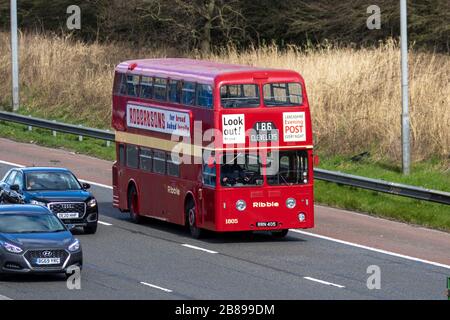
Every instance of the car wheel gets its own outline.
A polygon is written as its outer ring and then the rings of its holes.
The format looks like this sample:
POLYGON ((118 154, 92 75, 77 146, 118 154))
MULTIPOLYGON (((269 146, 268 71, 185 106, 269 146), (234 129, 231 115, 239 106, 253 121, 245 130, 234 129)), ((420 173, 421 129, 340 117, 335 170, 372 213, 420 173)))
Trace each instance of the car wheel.
POLYGON ((190 201, 187 206, 186 209, 186 218, 187 224, 189 228, 191 236, 196 239, 198 239, 202 237, 205 231, 197 227, 196 216, 196 210, 195 205, 193 201, 190 201))
POLYGON ((287 235, 289 230, 287 229, 282 229, 284 230, 274 231, 271 232, 272 236, 272 237, 277 238, 283 238, 287 235))
POLYGON ((96 223, 92 224, 90 224, 84 227, 83 228, 84 233, 87 234, 94 234, 96 233, 98 224, 96 223))
POLYGON ((142 223, 142 218, 138 213, 138 198, 136 190, 134 186, 132 186, 129 191, 128 194, 128 203, 130 218, 132 222, 137 223, 137 224, 142 223))

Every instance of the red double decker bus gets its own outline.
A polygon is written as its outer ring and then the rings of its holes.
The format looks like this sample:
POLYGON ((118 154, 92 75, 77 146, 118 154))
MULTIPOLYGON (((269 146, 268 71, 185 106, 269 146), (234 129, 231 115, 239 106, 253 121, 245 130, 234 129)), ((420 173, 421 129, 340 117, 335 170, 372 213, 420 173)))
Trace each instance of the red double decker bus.
POLYGON ((198 238, 205 229, 220 232, 233 231, 271 231, 274 236, 281 237, 286 235, 289 228, 312 228, 314 223, 313 180, 313 144, 310 112, 303 78, 296 72, 288 70, 268 69, 187 59, 148 59, 122 62, 116 67, 113 94, 112 124, 116 132, 117 160, 113 167, 113 204, 123 212, 128 212, 133 222, 140 222, 143 216, 188 226, 193 236, 198 238))

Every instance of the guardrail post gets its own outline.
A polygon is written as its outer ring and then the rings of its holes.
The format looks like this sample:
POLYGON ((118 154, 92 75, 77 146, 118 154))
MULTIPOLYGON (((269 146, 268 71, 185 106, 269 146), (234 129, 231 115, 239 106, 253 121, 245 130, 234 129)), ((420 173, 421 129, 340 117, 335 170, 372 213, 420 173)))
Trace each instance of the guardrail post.
MULTIPOLYGON (((54 129, 52 132, 53 137, 56 137, 57 135, 57 133, 54 129)), ((51 120, 55 123, 56 123, 56 120, 51 120)))
MULTIPOLYGON (((80 134, 78 138, 79 142, 82 142, 83 140, 83 136, 81 135, 80 134)), ((83 125, 79 125, 80 129, 82 126, 83 125)))
POLYGON ((32 126, 28 126, 28 131, 32 131, 32 126))
MULTIPOLYGON (((106 142, 106 146, 109 147, 111 146, 111 141, 107 140, 106 142)), ((110 130, 107 130, 107 132, 110 132, 110 130)))

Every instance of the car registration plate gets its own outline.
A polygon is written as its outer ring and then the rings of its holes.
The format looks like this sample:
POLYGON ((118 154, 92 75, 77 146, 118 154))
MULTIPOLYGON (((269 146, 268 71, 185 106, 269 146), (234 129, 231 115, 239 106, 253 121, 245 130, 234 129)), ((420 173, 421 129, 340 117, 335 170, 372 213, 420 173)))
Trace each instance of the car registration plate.
POLYGON ((61 219, 70 219, 79 218, 79 214, 75 212, 76 213, 58 213, 57 216, 61 219))
POLYGON ((257 222, 257 227, 276 227, 278 225, 277 222, 257 222))
POLYGON ((51 265, 60 264, 60 258, 38 258, 37 257, 36 264, 41 265, 51 265))

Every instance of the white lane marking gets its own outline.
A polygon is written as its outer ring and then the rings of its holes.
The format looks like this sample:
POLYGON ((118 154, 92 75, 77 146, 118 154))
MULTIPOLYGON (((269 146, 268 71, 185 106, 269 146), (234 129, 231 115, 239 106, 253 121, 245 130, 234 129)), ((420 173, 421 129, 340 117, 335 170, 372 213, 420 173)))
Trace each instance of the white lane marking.
POLYGON ((80 182, 87 183, 91 185, 94 185, 95 186, 104 188, 112 190, 113 188, 114 187, 103 184, 98 183, 87 180, 81 179, 79 179, 80 182))
POLYGON ((105 222, 101 221, 98 221, 99 224, 107 226, 112 226, 112 224, 110 223, 105 222))
POLYGON ((3 164, 15 167, 20 167, 22 168, 26 166, 18 164, 5 161, 0 160, 0 163, 3 164))
POLYGON ((214 251, 199 247, 187 244, 182 244, 182 246, 196 250, 202 251, 214 254, 216 254, 219 252, 214 251))
MULTIPOLYGON (((87 183, 96 186, 101 187, 112 190, 114 188, 111 186, 95 182, 89 181, 90 180, 79 179, 80 182, 87 183)), ((19 164, 0 160, 0 163, 3 164, 15 167, 19 167, 22 168, 26 167, 26 166, 19 164)))
POLYGON ((0 295, 0 300, 14 300, 10 298, 3 295, 0 295))
POLYGON ((139 282, 143 285, 157 289, 162 290, 162 291, 170 293, 173 292, 172 290, 161 287, 148 283, 144 282, 139 282))
POLYGON ((340 288, 345 288, 345 286, 336 284, 329 282, 314 278, 310 277, 303 277, 304 279, 316 282, 327 285, 334 286, 340 288))
POLYGON ((346 241, 333 238, 326 236, 298 230, 292 228, 291 231, 297 233, 306 235, 334 242, 346 245, 355 247, 372 251, 409 260, 431 265, 448 269, 450 269, 450 265, 435 262, 414 257, 406 255, 396 253, 385 250, 375 248, 346 241))
MULTIPOLYGON (((303 234, 331 241, 338 243, 360 248, 380 253, 397 257, 409 260, 431 265, 448 269, 450 269, 450 265, 435 262, 414 257, 396 253, 385 250, 375 248, 354 243, 325 236, 308 232, 298 230, 294 229, 291 229, 292 232, 303 234)), ((102 187, 109 189, 113 188, 110 186, 98 183, 86 181, 87 180, 80 180, 97 186, 102 187)), ((18 164, 0 160, 0 163, 5 164, 11 166, 21 167, 25 167, 25 166, 18 164)), ((210 253, 218 253, 214 251, 210 253)), ((208 252, 209 250, 203 249, 208 252)), ((188 245, 184 245, 188 247, 188 245)))

